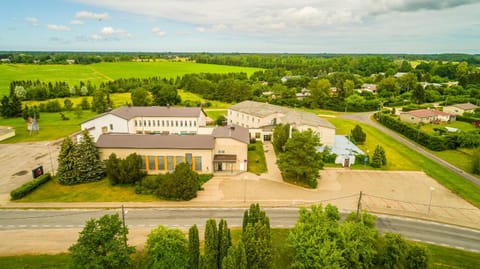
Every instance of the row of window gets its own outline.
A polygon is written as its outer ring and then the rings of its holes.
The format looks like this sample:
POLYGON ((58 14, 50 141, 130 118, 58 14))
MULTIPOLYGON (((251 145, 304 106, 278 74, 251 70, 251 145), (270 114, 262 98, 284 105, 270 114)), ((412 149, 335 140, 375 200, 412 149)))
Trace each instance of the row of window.
MULTIPOLYGON (((246 115, 242 113, 241 116, 242 119, 245 119, 245 117, 248 122, 250 120, 250 116, 248 115, 246 115)), ((254 116, 251 116, 251 120, 253 124, 255 121, 255 120, 254 116)), ((239 112, 236 112, 237 119, 239 116, 239 112)), ((230 117, 233 113, 231 110, 229 114, 230 114, 230 117)), ((257 119, 257 123, 260 123, 260 119, 257 119)))
POLYGON ((189 164, 194 171, 202 171, 202 156, 194 156, 190 153, 188 153, 183 156, 141 156, 142 160, 142 169, 146 170, 173 171, 178 164, 185 162, 189 164))
POLYGON ((137 127, 156 127, 154 126, 163 127, 196 127, 196 121, 194 120, 142 120, 134 120, 134 126, 137 127))

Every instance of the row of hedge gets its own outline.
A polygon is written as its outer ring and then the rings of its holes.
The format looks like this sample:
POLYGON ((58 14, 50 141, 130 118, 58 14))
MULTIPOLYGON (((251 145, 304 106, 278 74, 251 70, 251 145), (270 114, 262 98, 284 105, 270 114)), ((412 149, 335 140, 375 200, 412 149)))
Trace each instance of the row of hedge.
POLYGON ((12 200, 17 200, 22 198, 33 191, 33 190, 49 181, 53 177, 51 177, 50 173, 47 173, 34 179, 11 191, 10 195, 12 200))
POLYGON ((412 125, 402 122, 398 119, 387 114, 381 113, 383 114, 376 113, 376 119, 383 125, 401 134, 423 146, 424 146, 431 150, 436 151, 442 151, 448 149, 455 149, 457 146, 457 136, 453 135, 439 136, 435 136, 428 133, 424 132, 412 125))

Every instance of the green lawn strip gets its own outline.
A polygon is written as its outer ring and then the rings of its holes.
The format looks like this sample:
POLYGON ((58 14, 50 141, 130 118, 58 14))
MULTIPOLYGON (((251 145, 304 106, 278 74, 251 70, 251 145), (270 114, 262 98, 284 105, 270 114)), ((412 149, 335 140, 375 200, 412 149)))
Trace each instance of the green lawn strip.
POLYGON ((480 253, 471 252, 452 248, 450 248, 431 244, 421 243, 417 243, 424 246, 428 249, 430 255, 429 268, 456 268, 473 269, 480 268, 480 253))
POLYGON ((162 201, 154 195, 148 195, 136 194, 134 186, 127 186, 119 185, 111 186, 107 178, 96 182, 87 183, 69 186, 61 185, 56 178, 45 184, 36 189, 36 190, 17 202, 141 202, 162 201))
MULTIPOLYGON (((428 175, 436 180, 441 184, 477 207, 480 207, 480 187, 458 175, 446 168, 404 145, 387 135, 373 127, 350 120, 339 118, 329 118, 328 120, 334 124, 337 128, 337 134, 348 134, 355 124, 359 124, 367 135, 367 140, 365 145, 359 145, 359 148, 366 152, 366 148, 372 155, 375 145, 379 144, 383 146, 386 152, 387 158, 387 163, 386 170, 422 170, 428 175)), ((358 165, 353 167, 363 169, 363 165, 358 165)))
POLYGON ((4 64, 0 65, 0 97, 9 94, 9 86, 11 81, 18 80, 35 80, 55 82, 58 81, 66 81, 70 86, 79 85, 80 81, 90 81, 97 86, 102 82, 113 79, 139 77, 140 78, 152 77, 173 78, 190 73, 231 73, 246 72, 250 77, 254 72, 263 69, 257 68, 204 64, 199 64, 192 62, 176 62, 161 61, 157 62, 123 62, 107 63, 105 62, 87 65, 48 65, 26 64, 4 64))
POLYGON ((38 122, 40 129, 37 135, 34 133, 30 135, 30 133, 27 129, 27 122, 22 118, 16 118, 0 119, 0 125, 5 126, 10 126, 15 128, 15 136, 9 139, 0 142, 1 143, 7 143, 30 142, 37 141, 54 140, 66 137, 80 130, 80 123, 95 116, 96 113, 89 111, 83 111, 81 117, 78 119, 74 112, 63 112, 65 116, 69 118, 69 120, 61 120, 61 117, 59 113, 40 113, 40 118, 38 122))
POLYGON ((433 151, 427 150, 431 153, 442 159, 459 168, 467 172, 471 173, 472 171, 472 164, 473 166, 472 159, 473 149, 461 148, 459 148, 455 150, 448 150, 437 152, 438 151, 433 151))
POLYGON ((248 161, 247 166, 248 172, 250 172, 259 175, 267 171, 266 161, 262 143, 258 141, 253 144, 249 144, 249 149, 253 148, 254 145, 255 149, 253 150, 248 150, 248 161))
POLYGON ((7 256, 0 256, 0 268, 11 269, 41 269, 46 268, 53 269, 57 268, 60 269, 69 268, 71 261, 70 255, 66 253, 60 253, 62 254, 48 255, 29 255, 7 256))

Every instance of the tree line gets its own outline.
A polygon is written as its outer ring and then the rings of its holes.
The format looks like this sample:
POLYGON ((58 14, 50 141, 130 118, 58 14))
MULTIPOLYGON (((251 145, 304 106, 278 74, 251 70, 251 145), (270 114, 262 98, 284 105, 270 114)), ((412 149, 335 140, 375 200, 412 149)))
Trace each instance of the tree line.
MULTIPOLYGON (((128 229, 118 215, 106 215, 98 219, 92 219, 87 222, 76 243, 69 248, 72 259, 72 268, 157 268, 200 269, 263 269, 274 268, 275 250, 273 243, 269 217, 257 204, 252 204, 244 213, 240 238, 234 242, 227 221, 222 219, 218 223, 214 218, 206 221, 202 252, 198 228, 195 224, 188 230, 188 236, 178 229, 170 229, 161 225, 151 231, 148 235, 144 250, 136 253, 135 249, 127 244, 128 229)), ((288 251, 282 259, 288 263, 277 265, 294 268, 427 268, 429 261, 429 254, 425 247, 406 241, 401 235, 388 232, 382 235, 376 228, 376 217, 366 212, 352 212, 342 220, 338 209, 334 206, 313 205, 309 208, 301 208, 297 222, 286 239, 288 251)))

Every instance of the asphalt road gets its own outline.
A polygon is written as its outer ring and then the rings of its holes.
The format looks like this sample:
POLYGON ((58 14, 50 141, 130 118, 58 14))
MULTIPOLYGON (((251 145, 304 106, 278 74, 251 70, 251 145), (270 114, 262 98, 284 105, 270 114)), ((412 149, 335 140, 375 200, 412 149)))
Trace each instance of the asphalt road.
POLYGON ((374 112, 367 112, 365 113, 343 114, 342 113, 341 117, 365 123, 389 135, 393 138, 430 159, 436 162, 460 176, 480 186, 480 179, 453 165, 427 151, 420 146, 401 136, 395 132, 385 127, 370 119, 374 112))
MULTIPOLYGON (((381 232, 390 231, 400 233, 409 239, 458 248, 472 251, 480 252, 480 230, 466 229, 466 228, 412 219, 389 216, 379 215, 377 221, 377 227, 381 232)), ((205 225, 206 220, 210 218, 218 219, 222 218, 227 220, 230 227, 241 227, 244 209, 236 208, 152 208, 148 209, 126 209, 125 221, 130 229, 155 227, 160 224, 165 226, 186 229, 195 224, 201 228, 205 225)), ((105 214, 121 213, 120 209, 114 210, 0 210, 0 230, 15 230, 44 229, 46 234, 51 229, 74 228, 83 227, 86 220, 99 217, 105 214)), ((272 228, 286 228, 293 227, 298 218, 298 208, 266 208, 272 228)))

